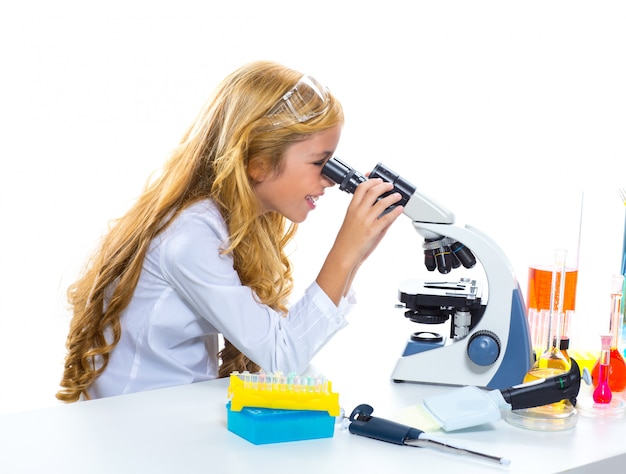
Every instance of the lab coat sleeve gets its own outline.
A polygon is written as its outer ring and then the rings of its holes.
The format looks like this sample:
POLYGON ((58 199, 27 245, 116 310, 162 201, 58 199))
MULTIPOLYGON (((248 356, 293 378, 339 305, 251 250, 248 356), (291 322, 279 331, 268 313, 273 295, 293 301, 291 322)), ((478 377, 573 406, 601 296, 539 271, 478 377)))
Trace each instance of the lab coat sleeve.
POLYGON ((260 303, 251 289, 242 285, 234 268, 232 258, 220 252, 226 237, 223 221, 201 215, 187 216, 162 243, 160 263, 164 275, 168 282, 196 314, 210 322, 224 337, 265 370, 302 373, 315 355, 333 335, 348 324, 345 317, 354 302, 352 298, 344 298, 337 307, 316 283, 309 286, 301 299, 296 302, 285 316, 260 303))

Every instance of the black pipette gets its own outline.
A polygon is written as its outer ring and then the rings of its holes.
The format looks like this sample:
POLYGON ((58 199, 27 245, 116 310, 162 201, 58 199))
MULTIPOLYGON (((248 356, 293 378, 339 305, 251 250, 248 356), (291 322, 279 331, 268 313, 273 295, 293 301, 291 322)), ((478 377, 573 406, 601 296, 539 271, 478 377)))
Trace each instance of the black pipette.
POLYGON ((459 455, 465 455, 475 457, 482 460, 493 462, 503 465, 509 465, 511 460, 501 457, 487 454, 450 444, 418 429, 382 418, 372 416, 373 408, 366 404, 361 404, 354 409, 349 418, 351 422, 349 426, 350 433, 400 445, 419 447, 428 447, 459 455))

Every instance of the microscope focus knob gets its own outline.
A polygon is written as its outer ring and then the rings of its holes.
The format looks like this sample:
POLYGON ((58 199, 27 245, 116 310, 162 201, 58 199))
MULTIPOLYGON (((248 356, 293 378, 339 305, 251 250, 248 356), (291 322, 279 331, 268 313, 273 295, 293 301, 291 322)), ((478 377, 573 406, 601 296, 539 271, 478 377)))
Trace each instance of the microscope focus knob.
POLYGON ((493 332, 485 330, 479 330, 470 337, 467 348, 467 354, 471 361, 480 366, 488 366, 493 364, 499 358, 501 346, 498 336, 493 332))

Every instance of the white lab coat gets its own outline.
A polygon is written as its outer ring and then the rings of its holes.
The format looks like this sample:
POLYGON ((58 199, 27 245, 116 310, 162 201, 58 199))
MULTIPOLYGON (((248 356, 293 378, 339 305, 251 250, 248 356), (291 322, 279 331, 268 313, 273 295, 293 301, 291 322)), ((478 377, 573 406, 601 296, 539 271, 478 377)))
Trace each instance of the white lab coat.
POLYGON ((112 352, 107 368, 88 390, 92 399, 212 379, 216 378, 218 369, 218 337, 220 333, 265 370, 300 373, 305 370, 312 358, 333 335, 347 324, 345 317, 354 302, 352 297, 344 298, 337 307, 315 282, 309 286, 302 298, 293 305, 286 317, 257 301, 251 289, 241 284, 230 256, 224 256, 220 252, 228 238, 226 226, 212 201, 202 201, 187 208, 151 244, 145 259, 142 272, 132 300, 121 316, 122 332, 121 340, 112 352))

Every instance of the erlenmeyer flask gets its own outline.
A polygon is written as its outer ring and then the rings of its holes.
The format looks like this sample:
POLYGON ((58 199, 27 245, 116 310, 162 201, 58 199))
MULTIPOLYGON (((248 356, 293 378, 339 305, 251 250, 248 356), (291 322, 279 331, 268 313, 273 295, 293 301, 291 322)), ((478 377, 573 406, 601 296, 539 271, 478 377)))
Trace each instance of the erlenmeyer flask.
MULTIPOLYGON (((544 343, 544 349, 533 366, 524 378, 524 382, 529 382, 569 372, 572 363, 561 348, 561 327, 564 321, 564 313, 563 309, 566 272, 566 261, 567 251, 562 249, 556 249, 551 281, 549 314, 547 316, 548 329, 544 343)), ((533 408, 511 411, 507 418, 510 423, 525 428, 553 431, 572 428, 576 421, 576 410, 569 400, 564 400, 560 402, 533 408)))

